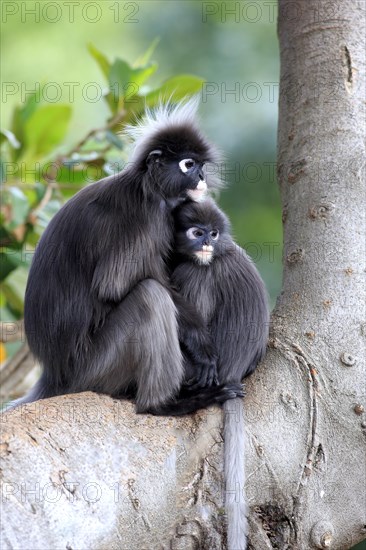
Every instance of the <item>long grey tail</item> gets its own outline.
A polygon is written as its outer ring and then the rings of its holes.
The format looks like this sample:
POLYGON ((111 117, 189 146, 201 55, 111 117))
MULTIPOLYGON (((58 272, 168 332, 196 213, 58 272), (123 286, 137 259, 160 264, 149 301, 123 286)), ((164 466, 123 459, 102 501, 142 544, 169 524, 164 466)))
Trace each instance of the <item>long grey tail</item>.
POLYGON ((245 550, 247 546, 246 540, 247 536, 247 507, 244 490, 245 482, 245 442, 244 409, 243 401, 240 397, 235 399, 224 402, 224 447, 225 451, 224 464, 224 468, 226 487, 225 496, 225 506, 227 518, 228 534, 228 550, 245 550))

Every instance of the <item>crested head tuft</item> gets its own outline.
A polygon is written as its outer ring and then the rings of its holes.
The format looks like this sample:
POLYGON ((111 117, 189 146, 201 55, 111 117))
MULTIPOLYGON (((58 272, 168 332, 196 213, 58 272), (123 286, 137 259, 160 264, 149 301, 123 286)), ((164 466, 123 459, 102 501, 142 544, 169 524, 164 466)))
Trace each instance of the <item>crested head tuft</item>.
POLYGON ((160 101, 157 107, 153 108, 147 107, 145 111, 144 116, 133 125, 127 125, 123 132, 132 142, 132 152, 131 161, 135 160, 139 155, 139 151, 141 151, 150 140, 163 131, 172 128, 188 124, 197 129, 197 114, 199 103, 199 96, 194 97, 175 103, 160 101))
POLYGON ((143 166, 149 153, 154 150, 161 150, 166 157, 178 157, 188 152, 194 153, 206 163, 216 163, 220 162, 220 156, 215 148, 209 142, 200 129, 197 117, 197 113, 199 105, 199 96, 194 96, 189 99, 185 99, 175 104, 171 102, 161 103, 154 109, 147 108, 143 117, 133 125, 127 125, 123 132, 132 142, 132 151, 130 157, 131 162, 143 166))

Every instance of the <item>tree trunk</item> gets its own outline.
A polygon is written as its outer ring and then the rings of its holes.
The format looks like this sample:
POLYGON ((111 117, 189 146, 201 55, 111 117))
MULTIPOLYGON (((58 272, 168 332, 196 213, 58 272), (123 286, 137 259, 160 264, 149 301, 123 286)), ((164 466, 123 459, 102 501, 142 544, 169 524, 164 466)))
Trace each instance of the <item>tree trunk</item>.
MULTIPOLYGON (((278 169, 283 207, 284 233, 284 273, 283 290, 273 314, 269 350, 265 359, 247 383, 246 411, 247 429, 247 496, 250 507, 250 546, 253 550, 329 548, 347 550, 365 537, 365 456, 366 419, 363 411, 365 391, 365 235, 364 131, 365 83, 365 2, 312 0, 280 1, 279 32, 281 51, 281 76, 278 169)), ((179 420, 136 415, 130 403, 118 403, 105 396, 82 394, 44 401, 4 416, 2 451, 3 461, 3 512, 7 518, 3 530, 3 548, 40 549, 51 548, 209 550, 226 548, 223 510, 221 413, 215 408, 179 420)))
MULTIPOLYGON (((322 0, 306 0, 291 2, 279 0, 279 34, 281 54, 281 70, 278 157, 278 170, 284 219, 283 289, 272 318, 271 352, 247 392, 260 404, 260 417, 250 427, 253 450, 262 455, 260 463, 253 456, 249 464, 254 474, 249 487, 267 487, 267 498, 254 496, 253 503, 257 512, 252 516, 263 536, 263 515, 268 515, 269 526, 276 525, 278 547, 347 549, 365 536, 365 457, 366 424, 364 415, 365 379, 366 296, 365 289, 365 183, 364 174, 365 148, 365 3, 353 0, 330 2, 322 0)), ((272 547, 276 547, 274 534, 270 536, 272 547)), ((265 547, 261 541, 254 548, 265 547)))

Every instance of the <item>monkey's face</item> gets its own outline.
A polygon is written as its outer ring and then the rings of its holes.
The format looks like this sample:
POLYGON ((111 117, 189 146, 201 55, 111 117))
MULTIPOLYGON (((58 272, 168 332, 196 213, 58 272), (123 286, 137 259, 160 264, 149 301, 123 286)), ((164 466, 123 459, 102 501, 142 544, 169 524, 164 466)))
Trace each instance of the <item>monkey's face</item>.
POLYGON ((182 173, 186 175, 186 179, 182 184, 187 185, 186 189, 186 193, 193 201, 199 202, 204 199, 207 189, 207 185, 205 179, 203 168, 204 164, 198 161, 191 158, 185 158, 180 161, 178 165, 182 173))
POLYGON ((154 150, 149 155, 147 160, 150 172, 163 195, 168 198, 179 197, 189 197, 194 201, 198 202, 204 199, 206 194, 207 188, 204 171, 204 162, 190 154, 180 155, 179 158, 165 154, 160 150, 154 150))
POLYGON ((203 265, 207 265, 211 263, 213 259, 225 255, 227 251, 232 245, 232 240, 230 234, 230 224, 224 213, 219 209, 212 199, 208 198, 200 202, 185 201, 177 206, 173 213, 175 228, 175 251, 180 255, 187 259, 203 265))
POLYGON ((196 262, 203 265, 209 265, 213 258, 218 244, 220 234, 219 229, 215 227, 199 225, 199 226, 190 227, 183 231, 178 231, 176 242, 177 252, 192 259, 196 262))

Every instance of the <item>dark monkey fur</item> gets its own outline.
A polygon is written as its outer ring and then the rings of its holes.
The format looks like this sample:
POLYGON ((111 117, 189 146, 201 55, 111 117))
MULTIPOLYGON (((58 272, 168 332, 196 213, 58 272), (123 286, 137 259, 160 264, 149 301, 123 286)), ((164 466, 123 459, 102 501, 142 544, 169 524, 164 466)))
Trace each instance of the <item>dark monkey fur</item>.
MULTIPOLYGON (((173 237, 171 204, 185 197, 200 199, 206 188, 218 186, 218 182, 206 175, 204 164, 215 161, 215 151, 203 136, 195 121, 196 100, 174 106, 162 106, 154 112, 148 112, 143 121, 128 132, 134 140, 134 149, 130 164, 121 172, 84 188, 65 204, 48 225, 36 249, 29 275, 25 299, 25 329, 30 349, 43 367, 41 378, 27 396, 14 402, 12 406, 62 394, 90 390, 118 397, 134 396, 138 412, 151 412, 177 395, 184 379, 184 365, 180 343, 199 369, 199 385, 211 384, 214 378, 215 363, 205 327, 198 314, 194 318, 182 299, 171 291, 166 273, 166 260, 171 248, 173 237)), ((213 392, 211 403, 224 401, 241 394, 241 387, 236 384, 213 392)), ((191 411, 205 405, 192 402, 191 411)))
MULTIPOLYGON (((193 304, 202 315, 210 328, 217 352, 217 378, 220 385, 238 383, 253 371, 265 352, 268 337, 269 313, 266 291, 262 280, 252 261, 243 250, 232 241, 228 219, 210 198, 203 202, 195 203, 190 201, 178 206, 175 212, 176 236, 175 251, 177 255, 171 278, 172 283, 183 297, 193 304)), ((243 492, 245 481, 244 459, 245 443, 245 435, 242 399, 236 399, 224 403, 225 419, 224 439, 225 450, 226 511, 228 518, 228 550, 241 550, 246 548, 246 506, 243 492)), ((194 377, 195 367, 186 361, 186 378, 194 377)), ((206 405, 203 394, 201 398, 202 407, 206 405)), ((209 393, 212 389, 203 390, 209 393)))

